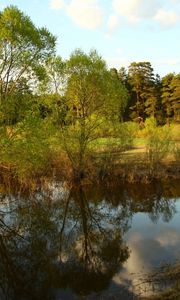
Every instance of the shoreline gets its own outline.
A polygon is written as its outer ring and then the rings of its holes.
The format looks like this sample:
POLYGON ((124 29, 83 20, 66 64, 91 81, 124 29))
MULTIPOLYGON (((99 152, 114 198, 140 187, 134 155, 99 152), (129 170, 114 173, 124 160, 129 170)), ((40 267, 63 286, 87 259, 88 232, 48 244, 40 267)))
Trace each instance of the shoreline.
POLYGON ((54 167, 45 174, 35 174, 35 176, 28 178, 24 180, 20 180, 16 174, 13 169, 0 166, 0 184, 8 187, 12 186, 16 186, 26 190, 33 190, 40 186, 45 184, 54 180, 58 182, 66 182, 67 186, 72 187, 97 185, 116 186, 119 184, 136 184, 140 183, 145 184, 150 184, 156 181, 161 181, 180 180, 180 164, 174 161, 174 162, 163 163, 159 163, 155 168, 151 169, 147 163, 143 163, 137 162, 132 164, 132 162, 126 163, 119 163, 115 165, 109 169, 97 168, 93 168, 90 171, 85 169, 84 173, 79 176, 74 176, 73 171, 74 170, 64 169, 63 170, 59 167, 54 167))

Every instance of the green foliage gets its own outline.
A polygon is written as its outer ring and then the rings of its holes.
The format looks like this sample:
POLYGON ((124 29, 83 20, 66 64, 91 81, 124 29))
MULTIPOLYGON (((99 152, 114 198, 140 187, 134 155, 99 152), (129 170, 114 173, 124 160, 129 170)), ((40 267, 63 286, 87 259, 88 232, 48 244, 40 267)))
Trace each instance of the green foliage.
POLYGON ((14 94, 15 90, 23 89, 22 80, 27 84, 25 85, 35 88, 38 81, 44 77, 45 73, 44 63, 48 56, 54 52, 55 44, 55 38, 46 28, 36 28, 28 16, 27 16, 16 7, 14 6, 9 6, 0 13, 0 101, 4 102, 8 96, 14 94))
POLYGON ((176 143, 174 149, 173 150, 175 158, 176 161, 179 162, 180 162, 180 147, 178 143, 176 143))
POLYGON ((3 125, 3 124, 10 125, 16 124, 17 122, 22 121, 28 112, 28 111, 32 110, 32 108, 34 104, 33 102, 34 100, 32 95, 28 94, 25 95, 20 93, 16 92, 16 94, 9 95, 7 99, 1 104, 0 109, 0 124, 3 125))
MULTIPOLYGON (((169 74, 161 80, 158 75, 154 78, 153 69, 149 62, 132 63, 129 67, 129 71, 122 68, 118 71, 114 68, 108 70, 106 63, 94 49, 87 54, 79 49, 75 50, 67 61, 63 61, 61 57, 56 55, 55 50, 56 38, 45 28, 37 28, 28 16, 27 16, 15 6, 7 6, 0 14, 0 161, 0 165, 12 169, 21 180, 45 172, 50 166, 51 161, 48 154, 54 151, 60 156, 68 157, 75 172, 81 174, 85 171, 89 157, 95 152, 104 151, 106 157, 104 159, 105 164, 111 161, 111 165, 115 166, 111 153, 124 151, 133 145, 134 139, 138 135, 147 139, 147 154, 150 165, 153 167, 166 156, 170 148, 170 132, 168 127, 157 127, 155 123, 155 117, 159 124, 163 124, 165 116, 169 124, 172 119, 179 121, 180 81, 179 75, 169 74), (141 116, 142 124, 147 116, 154 116, 146 121, 146 128, 140 131, 136 123, 122 121, 133 119, 141 116)), ((179 152, 178 148, 175 154, 177 159, 179 152)))
POLYGON ((12 169, 19 179, 21 181, 27 181, 28 178, 36 177, 38 173, 39 174, 46 174, 46 170, 50 163, 50 148, 48 143, 47 134, 48 130, 47 125, 36 116, 32 116, 30 115, 21 122, 14 126, 1 127, 1 132, 0 141, 1 145, 0 156, 0 161, 1 165, 5 165, 12 169))
POLYGON ((66 76, 65 72, 66 68, 66 64, 62 59, 61 57, 54 54, 50 56, 49 56, 46 61, 45 64, 46 75, 40 83, 39 86, 39 93, 41 94, 45 93, 46 94, 54 94, 59 95, 63 94, 63 90, 65 85, 66 80, 66 76))
POLYGON ((119 150, 123 150, 122 151, 132 147, 133 145, 135 134, 137 131, 138 127, 136 123, 132 122, 121 122, 123 123, 119 123, 115 124, 114 129, 114 136, 118 139, 119 143, 118 142, 119 148, 119 150))
MULTIPOLYGON (((147 104, 147 108, 149 107, 151 102, 154 102, 154 79, 153 68, 152 68, 150 63, 148 62, 138 62, 140 63, 133 62, 129 67, 128 77, 128 81, 132 92, 132 104, 131 108, 133 111, 133 117, 137 117, 140 116, 144 118, 146 116, 145 112, 149 113, 149 110, 146 109, 146 102, 148 98, 149 103, 147 104)), ((155 106, 154 103, 153 106, 155 106)))
POLYGON ((180 74, 178 74, 174 76, 170 84, 170 88, 172 91, 171 95, 170 96, 171 105, 174 113, 174 120, 176 121, 180 121, 180 74))
POLYGON ((105 63, 96 51, 92 51, 87 55, 80 50, 76 50, 67 62, 67 71, 68 75, 67 86, 65 93, 65 97, 68 108, 66 119, 66 124, 71 124, 67 126, 62 127, 62 134, 65 148, 72 163, 75 170, 79 170, 80 173, 84 172, 87 156, 89 144, 94 140, 98 138, 98 134, 103 129, 104 119, 109 122, 117 122, 121 117, 127 102, 127 94, 125 88, 113 74, 107 70, 105 63))
POLYGON ((163 77, 162 82, 162 102, 164 106, 168 122, 172 119, 174 119, 174 121, 179 121, 180 117, 180 74, 175 75, 174 73, 170 73, 163 77))
POLYGON ((166 126, 161 127, 157 127, 155 118, 151 118, 147 119, 145 123, 146 141, 146 148, 147 158, 150 165, 151 170, 152 169, 156 168, 159 163, 170 153, 171 149, 171 138, 172 140, 170 127, 166 126))
POLYGON ((166 117, 169 124, 169 120, 173 115, 173 110, 170 98, 172 93, 171 83, 173 79, 174 75, 173 73, 170 73, 168 74, 162 78, 162 94, 161 96, 163 105, 166 113, 166 117))

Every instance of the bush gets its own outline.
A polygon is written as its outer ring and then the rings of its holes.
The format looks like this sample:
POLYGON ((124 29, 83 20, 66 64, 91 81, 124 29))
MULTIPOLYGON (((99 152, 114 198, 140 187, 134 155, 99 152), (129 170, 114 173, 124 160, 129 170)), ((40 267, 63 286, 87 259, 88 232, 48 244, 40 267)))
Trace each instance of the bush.
POLYGON ((178 162, 180 162, 180 146, 176 143, 173 151, 174 153, 175 160, 178 162))
POLYGON ((48 142, 47 130, 45 125, 43 121, 37 117, 29 116, 25 119, 19 123, 15 126, 1 127, 1 138, 0 142, 1 146, 0 155, 0 164, 3 165, 8 166, 18 178, 21 181, 26 181, 30 178, 37 176, 41 174, 46 174, 48 168, 50 164, 50 148, 48 142))
POLYGON ((145 123, 145 130, 147 139, 146 146, 146 151, 147 159, 150 165, 151 169, 155 168, 169 153, 171 150, 171 130, 169 126, 158 127, 156 124, 156 120, 152 117, 148 119, 147 119, 145 123))

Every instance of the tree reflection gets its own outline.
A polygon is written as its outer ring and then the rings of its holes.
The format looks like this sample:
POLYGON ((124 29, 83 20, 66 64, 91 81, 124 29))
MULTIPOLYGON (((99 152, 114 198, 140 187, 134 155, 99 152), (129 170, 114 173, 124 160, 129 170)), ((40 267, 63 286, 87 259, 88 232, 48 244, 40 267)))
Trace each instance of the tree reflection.
POLYGON ((107 288, 113 276, 117 273, 129 256, 129 250, 123 239, 123 235, 130 228, 133 215, 137 212, 146 212, 154 223, 161 217, 168 223, 175 213, 175 201, 169 201, 167 194, 167 185, 165 195, 163 186, 159 186, 145 187, 138 188, 134 186, 119 187, 113 190, 104 188, 94 191, 80 187, 64 195, 64 198, 54 200, 48 193, 42 192, 36 195, 24 197, 1 196, 0 203, 0 299, 15 300, 43 299, 47 300, 54 299, 54 291, 61 289, 70 289, 77 294, 86 295, 93 291, 97 292, 107 288))
POLYGON ((132 218, 133 214, 140 212, 147 213, 149 217, 153 223, 157 223, 160 218, 165 222, 169 222, 173 217, 176 212, 175 204, 175 200, 180 194, 179 185, 171 183, 172 184, 157 182, 148 185, 138 184, 128 184, 120 187, 114 190, 108 190, 106 198, 109 202, 111 199, 111 194, 113 194, 113 204, 117 207, 121 207, 121 213, 124 209, 127 216, 127 211, 129 208, 129 217, 128 222, 132 218))
POLYGON ((108 286, 110 280, 120 267, 123 262, 128 258, 129 253, 128 248, 124 243, 122 238, 121 229, 116 221, 116 217, 110 216, 110 209, 104 204, 95 205, 87 200, 86 195, 82 188, 70 194, 68 198, 62 200, 55 203, 46 198, 40 200, 36 199, 22 200, 20 204, 16 208, 8 219, 6 212, 1 218, 1 236, 0 245, 1 267, 1 294, 3 293, 5 299, 51 299, 53 290, 59 288, 70 288, 80 294, 87 294, 92 291, 98 291, 108 286))
MULTIPOLYGON (((72 203, 68 206, 75 205, 74 213, 72 215, 72 206, 69 210, 70 214, 68 220, 73 225, 66 227, 70 230, 65 230, 61 239, 63 246, 68 242, 69 249, 72 250, 67 258, 65 249, 61 246, 62 252, 64 251, 64 255, 65 259, 62 263, 63 269, 62 277, 66 278, 66 285, 72 287, 76 292, 86 294, 92 291, 99 291, 107 287, 111 278, 117 271, 123 262, 126 261, 129 255, 128 247, 123 242, 121 233, 121 229, 116 221, 116 216, 113 221, 107 206, 107 205, 100 203, 100 205, 95 205, 87 200, 86 193, 81 188, 71 193, 69 200, 72 203), (71 240, 67 237, 72 234, 75 238, 71 240)), ((65 223, 63 221, 63 227, 65 227, 65 223)), ((63 255, 61 252, 61 258, 63 255)))

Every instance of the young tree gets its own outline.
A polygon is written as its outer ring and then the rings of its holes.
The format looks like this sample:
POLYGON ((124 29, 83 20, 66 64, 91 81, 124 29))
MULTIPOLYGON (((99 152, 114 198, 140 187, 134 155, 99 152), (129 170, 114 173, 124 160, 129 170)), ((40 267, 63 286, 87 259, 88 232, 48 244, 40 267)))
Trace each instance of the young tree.
POLYGON ((146 119, 145 125, 146 137, 147 141, 146 142, 146 150, 147 160, 149 164, 150 170, 151 171, 158 167, 162 160, 163 159, 167 157, 171 150, 171 139, 172 139, 171 135, 171 131, 169 127, 165 126, 162 127, 158 126, 156 121, 154 117, 153 117, 146 119))
POLYGON ((100 130, 102 129, 104 122, 113 121, 119 121, 126 106, 127 100, 127 94, 125 88, 120 83, 117 77, 109 71, 107 69, 105 63, 96 51, 92 51, 88 54, 86 54, 80 50, 76 50, 71 56, 67 64, 67 86, 65 96, 67 100, 68 112, 66 122, 70 126, 63 126, 62 129, 64 144, 65 148, 72 163, 74 171, 78 178, 84 177, 85 165, 88 148, 91 142, 99 137, 100 130))

